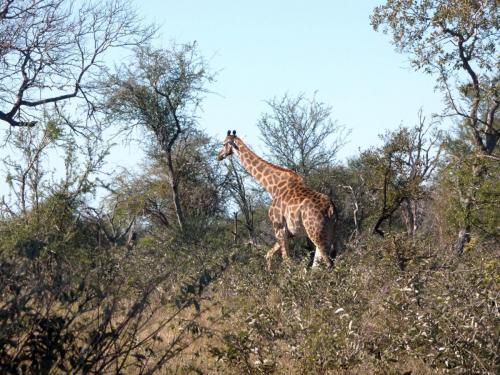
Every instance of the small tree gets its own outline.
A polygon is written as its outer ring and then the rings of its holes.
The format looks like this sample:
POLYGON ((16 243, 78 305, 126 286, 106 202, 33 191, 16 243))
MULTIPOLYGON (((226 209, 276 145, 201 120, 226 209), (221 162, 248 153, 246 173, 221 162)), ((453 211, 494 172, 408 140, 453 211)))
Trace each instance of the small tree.
POLYGON ((196 49, 196 43, 172 47, 167 50, 155 50, 148 46, 136 49, 135 61, 129 66, 124 66, 109 80, 107 106, 113 116, 127 123, 126 129, 130 130, 137 126, 149 133, 154 137, 157 146, 161 151, 165 159, 168 179, 172 192, 172 200, 174 204, 177 222, 180 230, 184 231, 185 221, 179 188, 181 177, 174 161, 174 149, 182 134, 186 134, 193 129, 196 123, 196 112, 201 102, 202 94, 206 93, 206 84, 211 81, 212 77, 207 71, 205 62, 196 49))
POLYGON ((384 231, 380 228, 386 220, 393 218, 396 212, 401 209, 402 218, 406 227, 408 235, 414 237, 419 226, 422 214, 421 204, 429 196, 426 184, 432 177, 440 156, 440 148, 436 147, 439 139, 438 135, 428 136, 430 126, 425 125, 425 120, 420 114, 420 124, 412 128, 403 127, 393 132, 387 133, 383 138, 385 142, 382 147, 365 151, 355 163, 367 186, 374 193, 377 212, 373 232, 384 237, 384 231))
POLYGON ((317 102, 314 96, 310 101, 302 94, 295 97, 285 95, 280 99, 275 98, 267 102, 272 113, 262 115, 257 125, 261 131, 262 139, 268 148, 270 157, 280 165, 285 166, 302 174, 307 177, 312 171, 327 166, 335 160, 336 153, 343 144, 345 134, 342 128, 331 120, 331 107, 323 103, 317 102))
POLYGON ((23 127, 11 135, 9 142, 12 154, 7 156, 3 161, 9 193, 8 197, 3 196, 0 203, 0 215, 12 217, 19 216, 27 218, 30 212, 37 209, 42 202, 56 194, 63 194, 69 199, 82 199, 85 195, 95 192, 97 179, 109 150, 109 145, 102 141, 102 133, 98 132, 80 141, 76 134, 69 129, 64 127, 64 121, 55 113, 46 113, 44 115, 43 123, 36 127, 23 127), (51 170, 46 166, 49 161, 62 163, 64 167, 57 171, 51 170), (56 152, 61 152, 63 157, 58 160, 56 152))
MULTIPOLYGON (((113 222, 122 223, 117 233, 123 237, 129 234, 125 230, 132 225, 138 236, 149 235, 159 238, 172 238, 173 232, 177 231, 176 220, 176 213, 165 159, 161 150, 155 148, 149 151, 147 159, 141 167, 142 171, 138 174, 134 174, 128 171, 121 172, 107 187, 111 194, 106 198, 106 204, 96 212, 105 213, 109 233, 113 233, 113 222)), ((215 152, 214 145, 207 136, 200 132, 181 136, 173 150, 172 159, 179 179, 182 183, 179 192, 186 223, 189 227, 190 239, 200 239, 199 233, 206 233, 208 228, 214 225, 223 210, 223 201, 220 196, 223 191, 220 187, 224 179, 223 173, 213 157, 215 152)), ((181 240, 187 240, 188 236, 183 236, 181 240)))

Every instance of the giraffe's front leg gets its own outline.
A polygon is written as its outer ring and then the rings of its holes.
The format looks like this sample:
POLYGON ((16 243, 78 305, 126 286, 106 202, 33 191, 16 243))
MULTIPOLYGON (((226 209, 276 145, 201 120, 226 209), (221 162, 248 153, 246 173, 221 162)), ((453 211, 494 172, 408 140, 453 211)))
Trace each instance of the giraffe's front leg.
POLYGON ((288 263, 290 259, 288 249, 288 231, 283 226, 277 227, 275 225, 275 235, 278 241, 274 245, 268 252, 266 255, 268 270, 271 270, 272 266, 272 258, 277 251, 281 250, 283 261, 288 263))
POLYGON ((290 259, 288 247, 288 236, 289 238, 288 230, 285 228, 281 228, 278 232, 277 230, 276 237, 278 238, 278 242, 279 242, 282 255, 282 259, 287 263, 288 263, 290 259))
POLYGON ((271 271, 272 267, 272 259, 275 253, 279 250, 280 250, 280 243, 278 242, 276 242, 271 249, 267 252, 266 257, 268 271, 271 271))

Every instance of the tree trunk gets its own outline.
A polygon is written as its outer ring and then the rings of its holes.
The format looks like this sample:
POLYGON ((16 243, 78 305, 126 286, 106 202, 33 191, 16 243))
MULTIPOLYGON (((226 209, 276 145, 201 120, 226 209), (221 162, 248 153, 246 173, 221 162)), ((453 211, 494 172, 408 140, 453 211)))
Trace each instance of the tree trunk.
POLYGON ((419 223, 418 216, 418 203, 420 203, 416 200, 411 200, 411 208, 413 225, 412 230, 412 237, 415 238, 416 232, 418 228, 418 221, 419 223))
POLYGON ((404 221, 407 231, 407 236, 412 236, 412 230, 413 226, 411 209, 410 207, 410 203, 408 199, 404 199, 401 209, 403 221, 404 221))
POLYGON ((454 246, 454 250, 459 254, 463 253, 464 248, 466 244, 470 241, 470 226, 466 224, 459 231, 458 237, 456 242, 454 246))
POLYGON ((418 228, 418 201, 414 199, 410 198, 406 198, 403 202, 402 207, 402 214, 407 230, 407 234, 414 239, 416 235, 416 232, 418 228))
POLYGON ((183 213, 180 198, 179 199, 178 185, 177 181, 175 181, 171 183, 173 200, 176 216, 180 230, 183 232, 185 226, 183 213))
POLYGON ((176 216, 180 231, 184 232, 185 227, 185 223, 183 213, 178 186, 178 181, 174 169, 172 160, 172 156, 169 151, 167 154, 167 164, 169 180, 171 186, 172 192, 172 199, 174 204, 174 208, 176 216))
POLYGON ((233 240, 234 244, 237 244, 238 238, 238 213, 236 212, 234 212, 234 217, 233 236, 233 240))
POLYGON ((235 184, 230 187, 233 192, 234 192, 236 201, 240 209, 243 214, 245 221, 245 226, 248 231, 249 235, 249 241, 254 247, 257 243, 254 222, 253 211, 250 203, 247 197, 244 182, 242 177, 239 173, 232 159, 230 159, 231 166, 235 179, 235 184))
POLYGON ((462 253, 465 247, 469 242, 471 238, 470 234, 472 223, 472 212, 475 199, 475 193, 477 190, 479 184, 479 180, 486 171, 485 166, 478 165, 476 160, 472 167, 472 172, 473 176, 472 183, 466 190, 464 199, 462 205, 465 213, 464 222, 459 231, 457 241, 455 242, 454 249, 458 254, 462 253))

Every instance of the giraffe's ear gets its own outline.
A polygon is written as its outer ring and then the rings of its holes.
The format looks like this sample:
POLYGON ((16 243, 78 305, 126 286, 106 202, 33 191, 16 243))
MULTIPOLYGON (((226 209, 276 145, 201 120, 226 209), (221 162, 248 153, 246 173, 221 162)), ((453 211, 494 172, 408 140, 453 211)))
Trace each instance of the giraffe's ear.
POLYGON ((236 136, 236 130, 233 130, 233 136, 236 136))
POLYGON ((230 136, 231 135, 231 131, 229 129, 227 132, 227 136, 230 136))

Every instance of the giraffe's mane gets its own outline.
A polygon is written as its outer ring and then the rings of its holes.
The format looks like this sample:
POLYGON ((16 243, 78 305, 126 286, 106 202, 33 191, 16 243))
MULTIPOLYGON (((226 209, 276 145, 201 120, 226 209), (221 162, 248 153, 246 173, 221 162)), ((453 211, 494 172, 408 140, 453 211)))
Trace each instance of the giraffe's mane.
POLYGON ((246 148, 257 158, 263 162, 271 167, 280 171, 289 173, 301 179, 302 179, 302 176, 301 176, 296 172, 288 168, 277 165, 270 162, 264 159, 254 152, 240 137, 236 138, 236 141, 246 148))

